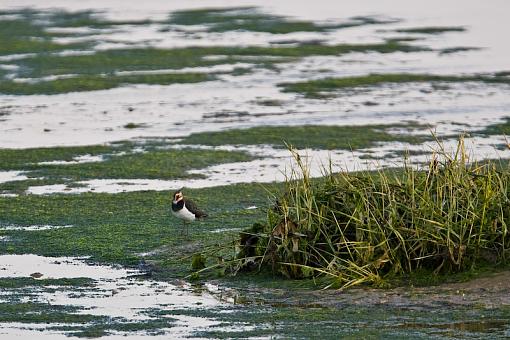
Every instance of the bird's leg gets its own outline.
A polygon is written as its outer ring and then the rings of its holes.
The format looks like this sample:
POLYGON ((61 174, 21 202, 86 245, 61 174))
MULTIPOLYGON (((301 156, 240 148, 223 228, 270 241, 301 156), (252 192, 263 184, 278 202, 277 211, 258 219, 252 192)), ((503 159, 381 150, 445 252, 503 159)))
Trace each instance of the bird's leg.
POLYGON ((189 228, 188 224, 186 220, 183 220, 185 232, 186 237, 189 237, 189 228))

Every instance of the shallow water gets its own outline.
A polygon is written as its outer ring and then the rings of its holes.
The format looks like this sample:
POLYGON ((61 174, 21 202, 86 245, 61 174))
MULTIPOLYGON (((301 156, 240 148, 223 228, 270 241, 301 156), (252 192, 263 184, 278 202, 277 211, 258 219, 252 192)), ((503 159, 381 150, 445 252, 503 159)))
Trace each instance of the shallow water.
MULTIPOLYGON (((307 20, 341 22, 357 15, 373 15, 401 20, 393 24, 361 26, 321 33, 315 32, 280 34, 249 32, 204 33, 192 35, 159 32, 156 28, 128 25, 93 39, 100 41, 125 41, 158 47, 214 45, 223 46, 267 46, 278 39, 295 40, 325 39, 329 43, 366 43, 379 42, 388 37, 410 35, 391 31, 398 28, 434 26, 466 26, 467 32, 453 32, 436 35, 417 35, 424 40, 410 43, 435 49, 461 46, 478 47, 482 50, 440 55, 436 52, 390 53, 351 53, 337 57, 311 57, 278 66, 278 72, 261 69, 244 76, 220 76, 221 80, 196 84, 176 84, 169 86, 132 85, 110 90, 55 95, 19 96, 0 95, 0 105, 8 114, 1 127, 0 147, 18 148, 63 145, 78 145, 100 143, 142 136, 182 136, 194 132, 261 125, 316 124, 334 124, 343 125, 380 123, 391 124, 406 119, 437 125, 438 130, 459 129, 451 123, 468 122, 474 126, 487 124, 507 115, 510 107, 509 86, 469 86, 457 83, 452 90, 429 93, 420 92, 422 84, 402 95, 398 89, 382 88, 366 94, 339 97, 335 100, 310 100, 294 94, 280 92, 275 83, 335 76, 348 76, 379 72, 401 72, 447 74, 466 74, 510 70, 509 47, 500 38, 500 33, 510 28, 504 12, 510 5, 504 1, 498 1, 489 7, 475 1, 436 1, 425 6, 401 1, 360 2, 339 4, 335 1, 323 1, 320 6, 305 3, 297 5, 292 1, 278 1, 253 0, 238 2, 235 6, 256 5, 263 11, 307 20), (221 120, 207 118, 212 113, 223 111, 249 112, 243 119, 221 120), (257 99, 277 99, 285 104, 280 107, 267 107, 256 104, 257 99), (368 97, 381 104, 374 108, 361 105, 368 97), (127 123, 146 124, 143 129, 123 129, 127 123)), ((231 6, 227 1, 206 1, 180 2, 152 1, 142 9, 135 5, 117 1, 90 1, 75 3, 60 0, 47 2, 6 0, 3 8, 33 7, 42 9, 57 8, 76 10, 92 8, 103 11, 101 15, 115 19, 163 19, 174 9, 231 6)), ((230 70, 234 65, 218 65, 218 70, 230 70)), ((112 43, 99 49, 119 47, 112 43)), ((206 68, 199 71, 217 70, 206 68)))
POLYGON ((15 181, 25 180, 29 177, 27 177, 24 175, 22 175, 22 171, 0 171, 0 183, 15 181))
MULTIPOLYGON (((196 293, 188 283, 182 282, 179 286, 171 283, 136 278, 144 272, 116 267, 93 265, 87 264, 86 259, 59 257, 52 258, 34 255, 0 255, 0 278, 26 278, 38 273, 38 279, 87 278, 94 280, 93 286, 83 290, 71 287, 55 287, 32 288, 30 296, 24 298, 32 303, 41 302, 46 303, 50 306, 71 306, 79 308, 75 313, 125 319, 131 322, 151 319, 157 310, 168 311, 182 309, 205 309, 222 306, 226 303, 210 293, 207 287, 196 293)), ((19 336, 25 339, 32 338, 63 338, 68 332, 49 332, 45 330, 50 325, 23 323, 1 323, 0 338, 10 339, 14 336, 19 336)), ((176 314, 177 323, 167 330, 162 329, 161 338, 176 337, 185 337, 191 334, 191 330, 197 331, 203 328, 219 324, 219 322, 205 318, 176 314)), ((113 338, 134 339, 147 334, 143 332, 131 334, 127 331, 116 335, 105 337, 106 339, 113 338)), ((8 300, 17 292, 1 289, 0 300, 8 300)), ((218 289, 211 285, 211 290, 218 289)))
MULTIPOLYGON (((160 191, 175 190, 182 187, 191 188, 205 188, 244 183, 259 183, 280 182, 291 176, 291 169, 295 169, 297 165, 287 149, 276 149, 269 146, 256 147, 232 146, 222 146, 217 149, 244 151, 260 158, 247 162, 226 163, 188 171, 189 174, 203 175, 205 178, 195 179, 161 180, 155 179, 96 179, 76 182, 80 186, 61 184, 30 186, 26 192, 30 194, 43 195, 58 193, 77 194, 86 192, 105 193, 116 193, 138 191, 160 191)), ((407 163, 422 169, 430 160, 431 154, 440 148, 437 142, 428 142, 416 145, 399 142, 386 142, 374 147, 354 151, 342 150, 316 150, 308 149, 296 150, 300 155, 301 159, 307 164, 312 177, 319 177, 324 174, 324 169, 329 167, 330 160, 333 172, 350 171, 362 171, 403 166, 403 157, 401 152, 409 152, 407 163), (419 153, 414 156, 413 151, 419 153)), ((504 140, 503 136, 465 138, 465 144, 471 163, 487 159, 503 159, 510 158, 510 148, 501 149, 497 147, 504 140)), ((454 155, 458 142, 455 138, 441 142, 444 149, 448 154, 454 155)), ((195 145, 194 148, 210 149, 211 147, 195 145)))

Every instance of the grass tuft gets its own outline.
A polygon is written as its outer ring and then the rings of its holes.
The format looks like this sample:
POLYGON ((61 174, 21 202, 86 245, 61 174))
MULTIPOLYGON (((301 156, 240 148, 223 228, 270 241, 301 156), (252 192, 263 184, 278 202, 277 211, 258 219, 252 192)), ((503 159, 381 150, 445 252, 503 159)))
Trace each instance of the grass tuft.
POLYGON ((330 279, 330 286, 347 287, 365 283, 382 286, 391 278, 400 277, 424 270, 434 274, 454 273, 468 270, 479 264, 503 264, 508 261, 510 240, 507 223, 510 210, 508 193, 510 181, 510 173, 500 171, 494 162, 470 163, 461 137, 456 151, 451 155, 440 145, 439 149, 432 157, 427 170, 418 170, 406 165, 401 173, 384 172, 355 174, 347 173, 332 174, 331 169, 325 169, 325 177, 319 182, 311 180, 308 167, 297 153, 291 150, 298 166, 286 180, 284 194, 278 198, 273 208, 268 211, 266 225, 244 235, 242 263, 255 267, 270 267, 276 272, 290 278, 308 278, 324 276, 330 279))

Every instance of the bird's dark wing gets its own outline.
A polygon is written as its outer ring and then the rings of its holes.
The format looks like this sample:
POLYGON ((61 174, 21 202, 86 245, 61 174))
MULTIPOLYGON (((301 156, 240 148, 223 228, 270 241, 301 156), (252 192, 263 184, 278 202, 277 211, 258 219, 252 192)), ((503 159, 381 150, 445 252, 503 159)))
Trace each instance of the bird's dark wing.
POLYGON ((185 205, 188 210, 195 215, 196 218, 200 218, 207 217, 208 215, 197 207, 197 205, 192 201, 188 199, 185 200, 185 205))

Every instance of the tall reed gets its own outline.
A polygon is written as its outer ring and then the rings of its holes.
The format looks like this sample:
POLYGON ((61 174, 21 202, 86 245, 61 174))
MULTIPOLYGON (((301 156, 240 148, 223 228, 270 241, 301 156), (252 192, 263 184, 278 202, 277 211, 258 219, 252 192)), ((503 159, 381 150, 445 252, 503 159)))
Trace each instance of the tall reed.
POLYGON ((325 170, 324 178, 318 181, 310 178, 309 167, 295 151, 291 150, 297 165, 287 177, 284 192, 268 212, 267 223, 255 232, 243 234, 241 245, 245 246, 240 255, 246 263, 250 260, 260 266, 269 266, 279 273, 292 278, 303 278, 324 275, 332 279, 332 284, 346 287, 364 283, 379 284, 388 276, 405 274, 420 269, 446 273, 462 271, 481 261, 498 263, 508 260, 510 241, 507 224, 510 216, 509 187, 509 172, 499 170, 494 162, 470 163, 461 137, 456 151, 450 154, 441 146, 432 156, 427 168, 419 170, 406 163, 402 171, 386 171, 355 173, 333 173, 330 167, 325 170))

